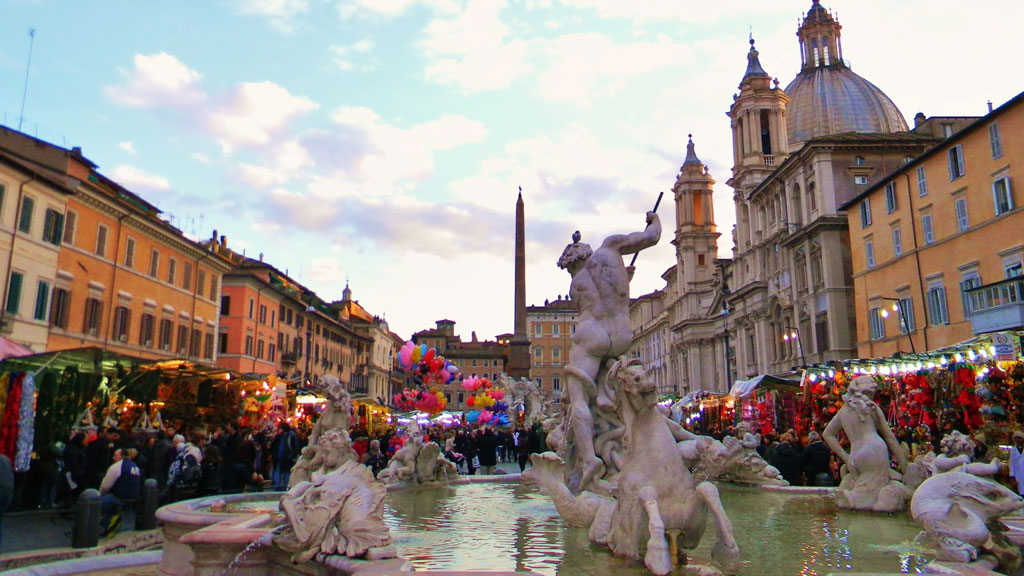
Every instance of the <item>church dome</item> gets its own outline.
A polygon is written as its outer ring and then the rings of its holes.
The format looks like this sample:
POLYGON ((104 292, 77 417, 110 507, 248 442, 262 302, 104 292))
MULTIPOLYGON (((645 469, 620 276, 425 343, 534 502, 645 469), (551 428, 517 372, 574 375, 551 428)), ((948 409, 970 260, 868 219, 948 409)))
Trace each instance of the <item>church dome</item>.
POLYGON ((801 50, 802 70, 784 90, 790 100, 786 110, 788 141, 792 147, 816 137, 848 132, 889 133, 907 131, 908 126, 903 116, 892 101, 877 87, 848 68, 843 58, 841 38, 841 26, 831 13, 821 6, 820 0, 813 0, 812 6, 801 23, 797 32, 801 50))
POLYGON ((784 89, 790 100, 786 113, 787 131, 790 145, 805 142, 815 137, 846 132, 888 133, 908 131, 908 126, 903 116, 891 99, 877 87, 840 63, 830 66, 805 69, 784 89))

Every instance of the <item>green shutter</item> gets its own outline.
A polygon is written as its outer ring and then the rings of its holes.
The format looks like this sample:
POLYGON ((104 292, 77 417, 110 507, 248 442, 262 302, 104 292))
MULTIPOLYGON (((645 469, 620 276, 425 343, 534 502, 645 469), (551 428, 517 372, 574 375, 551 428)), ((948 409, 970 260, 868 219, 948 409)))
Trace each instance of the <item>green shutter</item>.
POLYGON ((37 297, 35 305, 34 318, 37 320, 46 320, 47 311, 49 296, 49 283, 41 281, 38 284, 37 297))
POLYGON ((22 201, 22 209, 19 222, 19 230, 24 233, 30 233, 32 217, 34 208, 34 199, 26 197, 22 201))
POLYGON ((20 306, 20 295, 23 277, 21 273, 13 272, 10 277, 7 301, 6 304, 6 312, 12 314, 17 314, 20 306))

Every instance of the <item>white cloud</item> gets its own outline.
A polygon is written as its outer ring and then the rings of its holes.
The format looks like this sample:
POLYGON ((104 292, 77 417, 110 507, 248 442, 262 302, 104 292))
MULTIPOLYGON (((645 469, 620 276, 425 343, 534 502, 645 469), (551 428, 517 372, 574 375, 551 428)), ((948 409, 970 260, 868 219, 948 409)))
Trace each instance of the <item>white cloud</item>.
POLYGON ((161 176, 149 173, 142 169, 134 166, 122 164, 114 168, 110 174, 111 179, 131 190, 139 189, 142 190, 166 190, 170 188, 170 184, 169 180, 161 176))
POLYGON ((104 92, 109 98, 122 105, 139 108, 155 108, 159 107, 182 108, 194 105, 204 100, 205 96, 198 86, 201 75, 188 67, 175 57, 164 52, 150 55, 136 54, 134 58, 134 68, 129 71, 120 71, 126 79, 126 84, 105 87, 104 92))
POLYGON ((319 104, 304 96, 294 96, 287 89, 272 82, 266 81, 240 83, 220 109, 212 113, 207 122, 207 126, 218 139, 224 152, 230 152, 238 145, 262 145, 268 143, 274 135, 281 131, 296 117, 319 109, 319 104))
POLYGON ((290 140, 284 142, 267 153, 273 161, 273 166, 264 166, 241 162, 237 168, 237 176, 243 182, 255 188, 266 188, 282 185, 301 175, 306 168, 311 167, 314 163, 308 151, 298 141, 290 140))
POLYGON ((417 6, 423 6, 433 11, 440 12, 452 12, 457 10, 459 4, 458 0, 344 0, 339 2, 337 8, 339 15, 344 21, 362 15, 370 15, 388 17, 396 17, 404 14, 417 6))
POLYGON ((234 3, 237 9, 243 14, 256 16, 265 18, 272 27, 284 33, 290 33, 294 31, 294 19, 299 15, 308 12, 310 3, 306 0, 236 0, 234 3))
POLYGON ((202 164, 211 164, 212 162, 210 158, 206 155, 202 153, 197 152, 190 154, 190 158, 202 164))
POLYGON ((374 44, 372 40, 368 39, 364 39, 348 45, 332 45, 330 49, 334 57, 335 64, 343 71, 360 70, 368 70, 373 67, 371 62, 368 62, 366 57, 374 48, 374 44))
POLYGON ((118 143, 118 148, 132 155, 136 155, 138 150, 136 150, 132 141, 125 141, 118 143))
MULTIPOLYGON (((693 23, 704 23, 716 21, 735 16, 755 17, 759 15, 783 13, 789 15, 792 11, 791 6, 778 2, 765 2, 761 0, 732 0, 715 4, 713 9, 696 8, 693 4, 676 0, 557 0, 561 5, 575 9, 591 11, 600 18, 630 20, 642 23, 670 20, 693 23)), ((801 9, 806 10, 809 6, 801 9)))

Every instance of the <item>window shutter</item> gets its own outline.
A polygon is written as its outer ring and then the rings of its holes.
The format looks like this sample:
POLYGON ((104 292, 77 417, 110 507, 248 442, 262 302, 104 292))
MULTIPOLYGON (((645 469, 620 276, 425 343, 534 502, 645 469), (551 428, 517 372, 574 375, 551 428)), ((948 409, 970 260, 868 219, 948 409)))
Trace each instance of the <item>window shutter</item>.
POLYGON ((958 172, 958 176, 963 176, 965 173, 965 165, 963 152, 961 145, 956 145, 957 154, 958 172))
POLYGON ((10 277, 8 296, 5 309, 9 313, 14 314, 18 313, 20 302, 20 295, 23 277, 20 273, 12 273, 10 277))

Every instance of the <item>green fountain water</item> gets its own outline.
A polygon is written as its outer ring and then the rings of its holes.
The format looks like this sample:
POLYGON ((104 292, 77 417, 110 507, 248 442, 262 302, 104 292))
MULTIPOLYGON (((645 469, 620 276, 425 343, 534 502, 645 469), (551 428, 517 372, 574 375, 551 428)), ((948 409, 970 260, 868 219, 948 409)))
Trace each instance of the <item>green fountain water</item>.
MULTIPOLYGON (((642 565, 621 561, 605 549, 590 545, 585 530, 566 526, 547 497, 517 484, 468 484, 450 487, 424 488, 391 492, 386 499, 386 519, 402 557, 410 559, 417 570, 526 570, 553 576, 601 575, 618 576, 648 575, 642 565)), ((722 486, 723 503, 733 524, 743 560, 740 575, 824 575, 834 571, 917 573, 934 554, 913 541, 921 529, 905 514, 891 516, 839 511, 831 497, 819 494, 801 495, 722 486)), ((710 564, 710 550, 714 542, 714 532, 710 526, 701 546, 691 554, 692 562, 710 564)))

